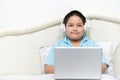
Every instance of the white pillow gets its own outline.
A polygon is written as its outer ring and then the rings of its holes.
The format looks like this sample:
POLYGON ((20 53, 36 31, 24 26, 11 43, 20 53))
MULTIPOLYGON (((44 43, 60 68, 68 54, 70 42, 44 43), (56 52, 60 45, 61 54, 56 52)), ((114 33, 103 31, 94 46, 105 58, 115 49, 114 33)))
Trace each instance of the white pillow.
POLYGON ((106 72, 106 73, 114 76, 114 72, 115 74, 114 69, 114 54, 116 49, 118 45, 118 43, 112 42, 102 42, 101 41, 97 42, 98 45, 103 48, 103 53, 108 61, 109 65, 109 67, 106 72))
MULTIPOLYGON (((118 45, 118 43, 112 42, 104 42, 98 41, 97 44, 101 47, 103 48, 103 52, 105 56, 108 61, 109 65, 109 67, 106 72, 106 73, 114 76, 114 66, 113 63, 114 65, 113 61, 114 63, 113 54, 114 53, 118 45)), ((51 46, 43 46, 39 48, 39 52, 41 56, 43 66, 44 68, 44 63, 48 55, 51 48, 51 46)))
POLYGON ((41 57, 42 64, 42 68, 43 70, 42 70, 44 74, 44 65, 44 64, 49 53, 52 46, 41 46, 39 49, 39 53, 41 57))

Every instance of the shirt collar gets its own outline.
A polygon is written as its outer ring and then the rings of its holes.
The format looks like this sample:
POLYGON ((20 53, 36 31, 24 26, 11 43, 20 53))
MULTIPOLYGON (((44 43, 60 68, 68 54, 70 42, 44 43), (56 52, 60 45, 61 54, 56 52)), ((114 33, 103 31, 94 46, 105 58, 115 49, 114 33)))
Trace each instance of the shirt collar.
MULTIPOLYGON (((81 47, 84 43, 84 42, 88 41, 88 39, 84 34, 83 37, 80 44, 81 47)), ((72 45, 68 37, 67 36, 64 38, 64 42, 67 44, 71 45, 72 47, 72 45)))
POLYGON ((67 44, 72 46, 72 45, 68 37, 67 36, 64 38, 64 42, 67 44))
POLYGON ((83 46, 86 41, 88 41, 88 38, 84 35, 82 40, 81 41, 80 46, 83 46))

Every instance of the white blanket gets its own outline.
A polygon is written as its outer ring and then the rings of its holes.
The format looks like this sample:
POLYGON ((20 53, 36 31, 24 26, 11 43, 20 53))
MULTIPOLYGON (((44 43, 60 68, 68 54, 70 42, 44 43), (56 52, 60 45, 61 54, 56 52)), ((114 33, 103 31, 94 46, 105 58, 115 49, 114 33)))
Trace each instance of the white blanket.
MULTIPOLYGON (((45 75, 6 75, 0 76, 0 80, 54 80, 54 74, 49 74, 45 75)), ((103 73, 102 78, 101 80, 118 80, 118 79, 114 77, 109 75, 104 74, 103 73)))

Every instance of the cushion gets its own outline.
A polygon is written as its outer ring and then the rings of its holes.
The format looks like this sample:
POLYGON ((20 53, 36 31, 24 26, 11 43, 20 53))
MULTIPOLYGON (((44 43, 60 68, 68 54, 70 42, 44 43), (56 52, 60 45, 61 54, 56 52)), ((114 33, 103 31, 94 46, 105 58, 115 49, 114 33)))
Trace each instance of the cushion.
MULTIPOLYGON (((114 60, 113 56, 118 45, 118 43, 114 42, 106 42, 108 41, 105 42, 101 41, 97 41, 97 44, 101 47, 103 48, 103 52, 109 64, 109 68, 107 69, 106 74, 110 74, 110 75, 114 76, 114 64, 113 66, 114 62, 113 64, 114 60)), ((51 46, 41 46, 39 49, 39 53, 40 53, 43 65, 44 68, 44 63, 48 55, 51 48, 51 46)))
POLYGON ((42 70, 44 74, 44 65, 44 64, 46 60, 52 46, 42 46, 38 49, 40 50, 38 51, 41 57, 42 64, 42 68, 43 70, 42 70))

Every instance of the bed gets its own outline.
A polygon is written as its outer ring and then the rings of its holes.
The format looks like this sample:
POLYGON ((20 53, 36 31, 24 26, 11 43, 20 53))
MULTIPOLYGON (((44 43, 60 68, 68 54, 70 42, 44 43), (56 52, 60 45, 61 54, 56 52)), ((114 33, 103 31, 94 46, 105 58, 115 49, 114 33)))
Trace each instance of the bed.
MULTIPOLYGON (((45 80, 54 80, 54 74, 47 74, 49 75, 44 74, 44 70, 43 69, 44 65, 44 60, 45 60, 47 56, 51 46, 54 42, 63 37, 64 37, 64 32, 60 27, 61 19, 58 18, 45 23, 38 26, 34 26, 30 28, 23 29, 17 30, 1 30, 0 33, 0 48, 1 46, 0 53, 0 80, 45 80)), ((108 16, 96 15, 88 15, 89 20, 87 25, 88 27, 86 34, 89 38, 96 41, 100 46, 104 48, 105 55, 109 61, 110 65, 110 67, 107 71, 106 74, 102 75, 102 80, 120 80, 120 62, 119 64, 120 58, 119 60, 120 52, 120 45, 119 47, 120 39, 120 18, 108 16)))

